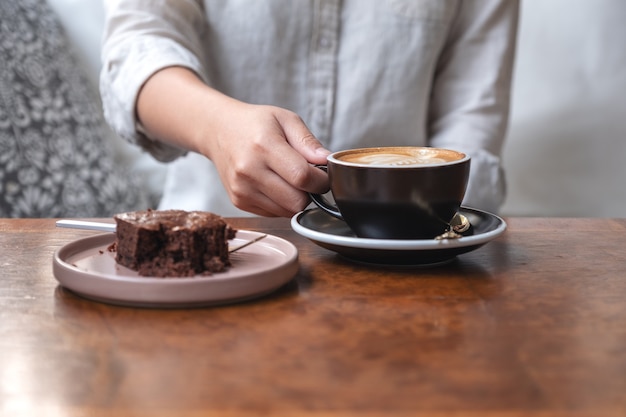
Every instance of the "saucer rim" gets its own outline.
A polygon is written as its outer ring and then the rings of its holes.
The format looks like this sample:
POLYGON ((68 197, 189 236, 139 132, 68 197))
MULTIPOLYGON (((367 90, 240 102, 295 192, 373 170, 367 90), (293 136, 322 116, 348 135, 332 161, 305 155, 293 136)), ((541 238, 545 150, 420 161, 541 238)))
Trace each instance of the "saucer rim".
POLYGON ((433 250, 451 249, 484 244, 498 237, 508 228, 504 219, 497 215, 483 210, 462 206, 459 211, 462 214, 472 213, 498 220, 498 225, 494 229, 483 233, 454 239, 444 239, 440 240, 430 239, 419 239, 415 240, 401 239, 378 239, 336 235, 315 230, 306 227, 300 223, 301 219, 309 213, 315 211, 324 212, 317 208, 309 208, 295 214, 291 220, 291 226, 297 233, 309 239, 333 245, 354 248, 392 250, 398 251, 433 250))

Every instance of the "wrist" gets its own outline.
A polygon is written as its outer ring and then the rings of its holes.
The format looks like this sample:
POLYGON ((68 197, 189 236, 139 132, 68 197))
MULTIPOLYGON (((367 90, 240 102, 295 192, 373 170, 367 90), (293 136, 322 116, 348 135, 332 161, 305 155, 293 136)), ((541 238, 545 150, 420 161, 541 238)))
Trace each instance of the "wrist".
POLYGON ((149 137, 178 147, 187 150, 202 153, 206 152, 207 135, 215 131, 212 126, 220 119, 215 113, 219 112, 231 99, 208 86, 191 70, 181 67, 168 67, 152 75, 143 86, 138 95, 136 107, 138 121, 149 137))

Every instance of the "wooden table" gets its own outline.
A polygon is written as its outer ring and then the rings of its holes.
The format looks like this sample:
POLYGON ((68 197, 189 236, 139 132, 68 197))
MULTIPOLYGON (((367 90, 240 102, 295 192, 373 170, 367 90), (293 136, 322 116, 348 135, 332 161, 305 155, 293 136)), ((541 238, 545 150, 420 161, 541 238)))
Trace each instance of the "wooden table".
POLYGON ((262 415, 306 416, 625 416, 626 411, 626 220, 509 218, 507 232, 487 245, 444 266, 426 269, 372 267, 348 261, 292 232, 287 219, 231 219, 235 227, 266 232, 286 238, 298 246, 300 267, 297 277, 278 292, 256 301, 219 307, 171 310, 145 309, 113 306, 86 300, 58 286, 52 274, 52 253, 62 245, 93 232, 55 228, 54 219, 0 219, 0 416, 239 416, 262 415))

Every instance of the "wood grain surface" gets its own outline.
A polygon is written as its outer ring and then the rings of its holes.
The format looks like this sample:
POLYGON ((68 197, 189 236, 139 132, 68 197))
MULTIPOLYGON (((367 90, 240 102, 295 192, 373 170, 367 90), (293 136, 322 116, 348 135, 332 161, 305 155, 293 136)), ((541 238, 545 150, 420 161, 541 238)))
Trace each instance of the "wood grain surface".
POLYGON ((299 272, 293 281, 271 295, 245 303, 198 309, 146 309, 114 306, 86 300, 59 286, 52 273, 52 253, 65 244, 95 232, 54 228, 54 219, 0 219, 0 416, 270 416, 626 416, 626 219, 507 218, 508 230, 498 239, 445 265, 433 268, 374 266, 352 262, 318 246, 292 231, 287 219, 241 218, 228 220, 238 228, 265 232, 288 239, 299 248, 299 272))

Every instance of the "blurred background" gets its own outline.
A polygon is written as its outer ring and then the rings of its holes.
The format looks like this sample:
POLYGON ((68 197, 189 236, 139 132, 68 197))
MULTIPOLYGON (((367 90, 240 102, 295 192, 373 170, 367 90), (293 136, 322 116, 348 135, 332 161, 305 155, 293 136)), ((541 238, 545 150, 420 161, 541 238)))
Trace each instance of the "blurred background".
MULTIPOLYGON (((513 93, 511 121, 503 158, 508 180, 508 197, 500 214, 520 216, 549 216, 626 217, 626 33, 626 0, 522 0, 513 93)), ((103 22, 102 0, 47 0, 59 17, 77 52, 79 61, 87 68, 90 79, 96 88, 100 62, 100 39, 103 22)), ((150 173, 148 185, 157 193, 165 167, 116 139, 117 156, 136 171, 150 173)))

